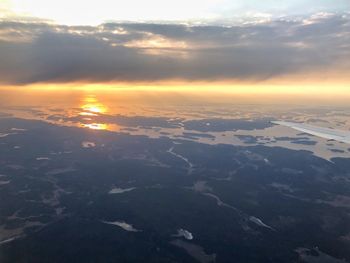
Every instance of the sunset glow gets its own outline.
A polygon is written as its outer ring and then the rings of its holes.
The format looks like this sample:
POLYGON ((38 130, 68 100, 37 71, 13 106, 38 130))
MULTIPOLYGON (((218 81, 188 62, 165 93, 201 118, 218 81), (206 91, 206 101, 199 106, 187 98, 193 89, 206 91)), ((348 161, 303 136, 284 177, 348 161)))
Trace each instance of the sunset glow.
MULTIPOLYGON (((342 0, 333 1, 321 0, 318 7, 311 0, 287 1, 280 3, 269 1, 263 4, 255 0, 244 1, 218 0, 165 2, 156 0, 146 2, 135 0, 124 2, 106 0, 85 2, 32 0, 28 1, 6 0, 0 6, 2 13, 0 20, 0 59, 7 62, 0 67, 0 88, 15 87, 46 89, 58 89, 73 88, 93 90, 102 89, 130 89, 202 92, 211 91, 236 94, 257 94, 262 95, 279 94, 327 96, 348 96, 350 80, 349 48, 350 8, 348 1, 342 0)), ((87 104, 88 111, 103 113, 103 109, 87 104)))
POLYGON ((171 262, 202 263, 319 263, 350 263, 350 0, 46 0, 0 0, 0 263, 102 263, 106 262, 151 263, 171 262))
MULTIPOLYGON (((82 106, 82 110, 84 110, 85 114, 86 115, 87 115, 86 113, 94 114, 95 113, 105 113, 107 111, 103 104, 96 104, 92 103, 90 104, 86 104, 82 106)), ((82 115, 84 115, 83 113, 82 115)))
POLYGON ((108 125, 106 124, 95 123, 92 123, 88 124, 82 124, 82 127, 87 128, 94 130, 106 130, 108 129, 108 125))

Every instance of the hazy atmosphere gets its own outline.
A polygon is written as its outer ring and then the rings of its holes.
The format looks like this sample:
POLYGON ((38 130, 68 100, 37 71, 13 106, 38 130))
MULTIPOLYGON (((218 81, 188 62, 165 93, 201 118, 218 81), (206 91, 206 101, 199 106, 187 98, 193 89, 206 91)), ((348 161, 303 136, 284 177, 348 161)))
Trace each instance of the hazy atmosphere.
POLYGON ((94 1, 0 0, 0 263, 106 263, 133 262, 212 263, 350 263, 350 0, 245 0, 165 0, 94 1))

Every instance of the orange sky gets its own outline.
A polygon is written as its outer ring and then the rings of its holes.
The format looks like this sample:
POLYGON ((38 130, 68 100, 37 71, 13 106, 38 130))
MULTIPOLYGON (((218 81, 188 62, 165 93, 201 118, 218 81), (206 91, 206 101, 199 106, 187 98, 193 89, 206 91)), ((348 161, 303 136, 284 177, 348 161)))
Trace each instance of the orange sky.
POLYGON ((191 101, 214 102, 230 103, 236 100, 243 102, 255 103, 300 104, 310 103, 321 104, 338 104, 347 105, 350 100, 350 90, 348 85, 330 85, 326 84, 312 85, 268 85, 264 84, 246 85, 238 85, 219 83, 203 84, 205 83, 159 84, 154 85, 116 84, 41 84, 18 87, 1 87, 0 91, 5 101, 19 100, 36 102, 37 101, 41 103, 52 99, 56 101, 58 97, 62 98, 62 104, 69 101, 73 104, 76 104, 82 96, 87 96, 81 94, 99 94, 103 101, 105 102, 112 98, 120 104, 137 103, 144 104, 151 103, 158 103, 162 101, 170 103, 181 103, 182 100, 191 101), (8 98, 4 95, 7 94, 8 98))

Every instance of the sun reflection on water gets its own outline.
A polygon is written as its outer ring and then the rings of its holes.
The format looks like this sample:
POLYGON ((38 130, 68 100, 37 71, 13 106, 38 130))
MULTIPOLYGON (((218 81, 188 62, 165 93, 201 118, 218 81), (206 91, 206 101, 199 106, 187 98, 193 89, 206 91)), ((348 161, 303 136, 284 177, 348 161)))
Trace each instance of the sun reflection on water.
POLYGON ((84 116, 88 116, 92 118, 84 118, 84 120, 88 121, 92 121, 89 123, 82 123, 82 125, 80 126, 87 128, 95 130, 106 130, 108 129, 108 125, 104 123, 99 123, 94 121, 93 117, 98 117, 99 115, 107 113, 108 111, 107 107, 102 103, 97 100, 96 96, 92 95, 89 95, 83 99, 83 103, 80 107, 81 111, 80 110, 79 115, 84 116))
POLYGON ((82 127, 91 129, 96 130, 106 130, 108 129, 108 125, 107 124, 97 123, 91 123, 87 124, 82 124, 82 127))
POLYGON ((105 105, 98 101, 96 97, 91 95, 87 96, 89 97, 84 98, 83 104, 81 107, 82 110, 81 115, 90 115, 106 113, 107 112, 107 108, 105 105))

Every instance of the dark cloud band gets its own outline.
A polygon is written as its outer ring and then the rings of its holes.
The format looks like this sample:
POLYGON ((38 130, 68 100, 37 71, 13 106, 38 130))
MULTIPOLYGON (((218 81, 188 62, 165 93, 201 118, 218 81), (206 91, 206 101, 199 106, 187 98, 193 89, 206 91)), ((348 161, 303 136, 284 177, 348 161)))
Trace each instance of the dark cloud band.
POLYGON ((179 79, 194 81, 238 80, 243 81, 262 80, 304 72, 316 73, 321 70, 335 71, 346 76, 350 68, 350 14, 330 14, 320 13, 304 19, 282 19, 275 21, 265 21, 234 26, 197 26, 154 24, 107 23, 97 27, 87 26, 64 26, 45 23, 27 23, 4 21, 0 22, 0 83, 5 84, 24 84, 54 82, 64 83, 77 81, 96 82, 127 81, 146 82, 179 79))

